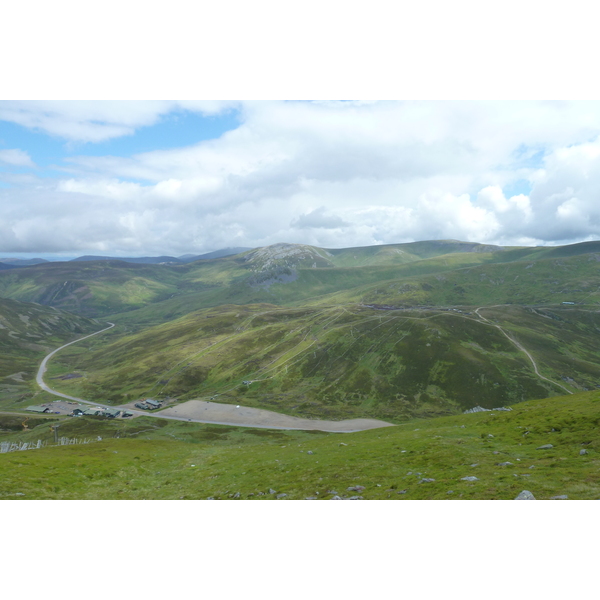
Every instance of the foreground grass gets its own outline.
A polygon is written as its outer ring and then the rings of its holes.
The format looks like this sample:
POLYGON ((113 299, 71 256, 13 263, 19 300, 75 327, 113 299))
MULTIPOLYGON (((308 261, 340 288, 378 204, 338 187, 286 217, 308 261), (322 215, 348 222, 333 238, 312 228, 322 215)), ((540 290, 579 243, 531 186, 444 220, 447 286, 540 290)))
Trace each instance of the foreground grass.
MULTIPOLYGON (((366 499, 511 499, 526 488, 540 500, 566 494, 571 499, 600 499, 599 447, 600 391, 516 404, 511 412, 489 412, 414 421, 394 427, 350 434, 338 434, 261 430, 171 422, 142 418, 127 422, 74 419, 61 425, 62 435, 103 436, 102 441, 86 445, 55 447, 0 455, 0 497, 6 499, 224 499, 273 499, 284 493, 286 499, 359 495, 366 499), (361 492, 347 491, 348 486, 365 486, 361 492), (553 444, 550 450, 536 449, 543 444, 553 444), (466 476, 478 477, 476 481, 462 481, 466 476)), ((33 440, 39 432, 35 429, 23 435, 33 440)), ((20 435, 13 432, 0 439, 15 439, 20 435)))

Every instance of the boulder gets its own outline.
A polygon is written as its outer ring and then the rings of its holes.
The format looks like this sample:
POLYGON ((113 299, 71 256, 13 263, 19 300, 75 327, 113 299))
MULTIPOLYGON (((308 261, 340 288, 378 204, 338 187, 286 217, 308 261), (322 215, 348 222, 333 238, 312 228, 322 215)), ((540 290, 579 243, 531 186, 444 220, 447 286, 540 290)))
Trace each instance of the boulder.
POLYGON ((588 454, 587 450, 585 449, 581 449, 579 453, 580 455, 584 455, 588 454))
POLYGON ((497 466, 511 466, 514 464, 510 462, 503 462, 501 463, 497 463, 497 466))
POLYGON ((423 478, 417 483, 428 483, 433 482, 436 480, 432 478, 423 478))
POLYGON ((534 496, 531 492, 527 490, 523 490, 515 499, 516 500, 535 500, 534 496))
POLYGON ((363 486, 358 485, 356 486, 352 486, 347 488, 347 491, 354 491, 359 492, 364 490, 366 488, 363 486))
POLYGON ((545 449, 552 449, 554 446, 551 444, 546 444, 536 448, 542 450, 545 449))
POLYGON ((461 480, 466 481, 476 481, 480 480, 476 477, 474 476, 468 476, 461 478, 461 480))

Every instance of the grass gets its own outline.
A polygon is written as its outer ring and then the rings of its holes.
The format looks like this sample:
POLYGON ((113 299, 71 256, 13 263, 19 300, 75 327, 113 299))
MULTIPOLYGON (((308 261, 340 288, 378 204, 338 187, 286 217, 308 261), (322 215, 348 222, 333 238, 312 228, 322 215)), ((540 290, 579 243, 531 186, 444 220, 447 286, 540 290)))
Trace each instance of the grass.
MULTIPOLYGON (((600 392, 589 392, 570 396, 526 402, 514 406, 511 412, 480 413, 417 420, 394 427, 349 434, 336 434, 262 430, 168 422, 143 417, 127 422, 74 419, 61 425, 64 435, 102 435, 102 441, 86 445, 55 447, 0 455, 1 498, 40 499, 197 499, 208 498, 275 499, 270 489, 287 495, 285 499, 322 498, 359 495, 366 499, 513 499, 526 488, 539 500, 565 494, 571 499, 600 498, 599 425, 600 392), (357 484, 366 488, 358 493, 346 489, 357 484), (537 450, 540 445, 551 443, 551 450, 537 450), (462 477, 477 476, 477 481, 462 481, 462 477), (418 483, 427 477, 436 481, 418 483)), ((36 440, 36 428, 23 436, 36 440)), ((19 434, 13 432, 7 435, 14 440, 19 434)), ((40 431, 50 428, 40 424, 40 431)))

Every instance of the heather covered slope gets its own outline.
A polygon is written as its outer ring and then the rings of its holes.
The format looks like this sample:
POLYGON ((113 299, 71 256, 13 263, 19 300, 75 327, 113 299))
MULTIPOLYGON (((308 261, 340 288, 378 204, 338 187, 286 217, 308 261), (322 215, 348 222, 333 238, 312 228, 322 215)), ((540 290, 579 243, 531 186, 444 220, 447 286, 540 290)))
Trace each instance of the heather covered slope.
POLYGON ((596 344, 600 323, 600 313, 573 308, 535 309, 510 306, 480 309, 481 317, 472 306, 460 309, 380 310, 356 306, 281 308, 270 305, 229 306, 201 310, 164 324, 119 337, 117 326, 106 338, 99 337, 64 350, 51 362, 51 373, 57 376, 76 370, 87 376, 69 381, 57 381, 57 389, 86 398, 121 403, 142 396, 175 397, 181 400, 218 397, 219 402, 239 403, 302 417, 343 419, 365 417, 399 421, 417 417, 452 414, 478 405, 491 408, 527 400, 594 388, 600 378, 600 350, 596 344), (529 358, 516 343, 530 351, 543 378, 537 375, 529 358))

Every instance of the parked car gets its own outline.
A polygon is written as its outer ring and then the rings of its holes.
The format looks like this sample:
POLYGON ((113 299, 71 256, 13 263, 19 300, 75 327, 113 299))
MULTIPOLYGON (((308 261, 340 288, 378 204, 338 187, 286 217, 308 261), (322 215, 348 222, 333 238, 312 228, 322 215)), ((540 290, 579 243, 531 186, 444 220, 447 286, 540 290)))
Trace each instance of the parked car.
POLYGON ((147 405, 139 403, 136 403, 134 406, 137 408, 144 410, 148 410, 150 408, 147 405))

